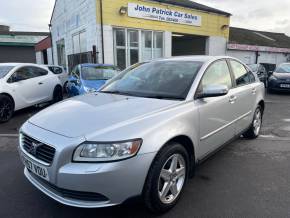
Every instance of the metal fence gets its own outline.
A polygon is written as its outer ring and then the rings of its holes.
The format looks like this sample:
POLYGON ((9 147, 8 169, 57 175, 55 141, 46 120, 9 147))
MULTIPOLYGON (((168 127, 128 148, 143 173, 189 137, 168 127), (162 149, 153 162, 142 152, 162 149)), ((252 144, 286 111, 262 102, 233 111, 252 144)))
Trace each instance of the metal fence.
POLYGON ((90 51, 88 52, 80 53, 76 54, 68 55, 68 62, 69 72, 71 72, 74 67, 79 64, 88 63, 97 63, 98 58, 97 57, 98 53, 90 51))

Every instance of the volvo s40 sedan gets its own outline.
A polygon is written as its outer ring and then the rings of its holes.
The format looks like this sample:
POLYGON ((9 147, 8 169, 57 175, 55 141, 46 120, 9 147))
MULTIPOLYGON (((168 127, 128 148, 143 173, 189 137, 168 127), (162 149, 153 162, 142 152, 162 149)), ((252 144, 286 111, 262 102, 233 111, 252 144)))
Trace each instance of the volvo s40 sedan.
POLYGON ((12 116, 15 111, 34 105, 50 101, 56 102, 62 100, 62 88, 61 83, 57 76, 44 67, 34 64, 7 63, 5 64, 0 64, 0 122, 7 122, 12 116))
POLYGON ((25 167, 24 174, 31 183, 44 193, 62 204, 78 207, 89 208, 105 207, 120 204, 133 197, 142 196, 148 208, 159 213, 167 211, 177 203, 188 179, 193 173, 195 166, 223 145, 242 134, 246 138, 255 138, 259 135, 264 108, 264 86, 254 74, 242 63, 237 59, 226 57, 192 56, 158 60, 137 64, 122 72, 111 80, 98 92, 72 98, 44 110, 28 120, 21 128, 19 151, 25 167))

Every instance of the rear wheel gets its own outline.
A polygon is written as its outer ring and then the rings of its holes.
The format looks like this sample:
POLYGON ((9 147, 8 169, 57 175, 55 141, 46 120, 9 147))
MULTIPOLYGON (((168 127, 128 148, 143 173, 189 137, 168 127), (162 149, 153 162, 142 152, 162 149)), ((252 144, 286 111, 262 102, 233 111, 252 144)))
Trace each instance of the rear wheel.
POLYGON ((63 96, 62 87, 60 86, 56 86, 53 93, 53 103, 56 103, 63 100, 63 96))
POLYGON ((10 120, 14 112, 14 104, 13 100, 9 97, 5 95, 0 95, 0 123, 2 123, 6 122, 10 120))
POLYGON ((163 213, 171 209, 178 201, 183 190, 185 184, 188 177, 189 161, 189 156, 185 148, 181 145, 177 143, 170 143, 163 148, 156 157, 152 165, 148 174, 144 188, 143 195, 144 201, 148 209, 155 213, 163 213))
POLYGON ((259 136, 262 125, 262 121, 263 113, 261 106, 258 106, 255 112, 253 120, 251 125, 247 132, 243 135, 245 138, 254 139, 258 137, 259 136))

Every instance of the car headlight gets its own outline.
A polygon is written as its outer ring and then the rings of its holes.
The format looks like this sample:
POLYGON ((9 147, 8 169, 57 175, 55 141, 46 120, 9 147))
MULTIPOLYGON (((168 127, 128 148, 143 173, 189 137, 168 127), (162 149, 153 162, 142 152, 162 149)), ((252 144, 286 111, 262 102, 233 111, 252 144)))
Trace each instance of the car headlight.
POLYGON ((116 161, 126 159, 135 156, 141 147, 142 142, 141 138, 136 140, 129 141, 123 142, 104 143, 92 142, 86 142, 77 147, 77 148, 74 153, 73 157, 73 161, 80 162, 103 162, 116 161))
POLYGON ((85 92, 88 93, 92 93, 97 92, 97 90, 93 88, 85 87, 84 88, 85 92))

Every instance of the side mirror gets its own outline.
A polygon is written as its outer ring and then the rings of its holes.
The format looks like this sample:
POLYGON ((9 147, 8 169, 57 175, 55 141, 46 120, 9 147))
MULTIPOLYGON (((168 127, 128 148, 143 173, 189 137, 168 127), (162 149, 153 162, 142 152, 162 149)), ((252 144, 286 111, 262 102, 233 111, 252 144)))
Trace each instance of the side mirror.
POLYGON ((273 73, 273 71, 269 71, 268 74, 270 77, 273 73))
POLYGON ((204 88, 202 92, 197 95, 197 98, 204 98, 217 97, 227 95, 229 91, 228 87, 225 85, 218 85, 212 84, 214 85, 209 85, 204 88))

